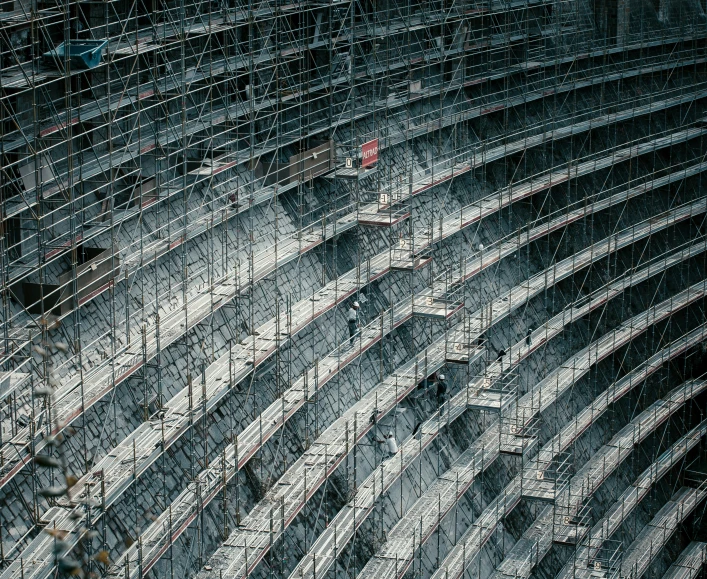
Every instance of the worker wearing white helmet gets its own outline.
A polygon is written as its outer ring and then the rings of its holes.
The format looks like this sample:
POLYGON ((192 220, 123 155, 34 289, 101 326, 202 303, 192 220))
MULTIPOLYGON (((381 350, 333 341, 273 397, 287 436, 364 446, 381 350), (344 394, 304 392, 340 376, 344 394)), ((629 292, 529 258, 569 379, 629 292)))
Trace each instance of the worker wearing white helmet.
POLYGON ((377 439, 377 442, 385 445, 386 450, 390 458, 391 457, 398 453, 399 448, 395 438, 392 430, 381 439, 377 439))
POLYGON ((446 399, 447 390, 447 386, 445 382, 445 374, 439 374, 438 376, 436 393, 438 404, 443 404, 446 399))
POLYGON ((386 439, 386 446, 388 451, 391 456, 397 454, 398 450, 398 446, 395 438, 392 431, 389 431, 388 436, 386 439))
POLYGON ((360 323, 359 322, 359 313, 360 305, 358 301, 354 301, 348 311, 347 318, 350 340, 350 346, 353 346, 354 340, 356 336, 359 332, 360 323))

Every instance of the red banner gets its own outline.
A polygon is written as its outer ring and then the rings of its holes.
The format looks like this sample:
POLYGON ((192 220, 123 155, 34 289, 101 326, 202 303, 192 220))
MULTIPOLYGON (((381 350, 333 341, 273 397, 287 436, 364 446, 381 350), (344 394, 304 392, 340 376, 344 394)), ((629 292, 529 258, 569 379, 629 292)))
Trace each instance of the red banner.
POLYGON ((362 160, 362 167, 366 167, 372 165, 376 163, 378 159, 378 139, 374 139, 365 143, 361 146, 362 160))

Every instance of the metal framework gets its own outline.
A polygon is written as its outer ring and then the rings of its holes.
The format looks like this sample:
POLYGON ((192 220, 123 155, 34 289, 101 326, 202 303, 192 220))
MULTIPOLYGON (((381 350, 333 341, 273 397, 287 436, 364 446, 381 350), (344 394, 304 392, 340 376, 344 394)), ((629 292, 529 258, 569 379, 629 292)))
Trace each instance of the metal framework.
MULTIPOLYGON (((64 576, 244 578, 402 577, 407 571, 440 579, 481 573, 481 552, 493 549, 491 575, 527 578, 558 542, 575 550, 560 577, 604 570, 605 578, 641 579, 676 532, 686 547, 664 577, 694 579, 704 561, 706 536, 686 530, 705 502, 704 482, 691 483, 678 459, 697 456, 705 424, 695 409, 705 398, 702 376, 689 376, 704 358, 707 247, 703 174, 707 166, 707 17, 694 0, 661 0, 659 7, 622 0, 293 0, 0 0, 0 579, 45 579, 64 576), (620 548, 610 538, 648 491, 637 485, 622 495, 620 521, 590 506, 600 484, 634 464, 630 449, 652 444, 646 489, 676 478, 669 502, 651 494, 651 518, 620 548), (515 547, 498 541, 500 521, 518 517, 515 547), (508 480, 492 480, 500 462, 513 465, 508 480), (660 442, 652 434, 663 425, 675 425, 660 442), (591 457, 578 452, 580 439, 593 448, 591 457)), ((694 461, 707 472, 707 456, 694 461)))

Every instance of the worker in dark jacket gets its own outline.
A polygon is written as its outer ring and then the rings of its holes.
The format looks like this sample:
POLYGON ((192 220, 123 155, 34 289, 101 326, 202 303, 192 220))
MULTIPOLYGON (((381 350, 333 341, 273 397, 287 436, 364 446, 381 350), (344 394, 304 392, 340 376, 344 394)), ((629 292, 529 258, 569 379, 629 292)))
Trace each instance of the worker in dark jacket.
POLYGON ((503 369, 504 359, 506 352, 504 349, 500 349, 498 352, 496 360, 500 365, 502 370, 503 369))
POLYGON ((439 374, 436 385, 436 394, 438 405, 442 405, 446 401, 447 393, 447 387, 444 374, 439 374))

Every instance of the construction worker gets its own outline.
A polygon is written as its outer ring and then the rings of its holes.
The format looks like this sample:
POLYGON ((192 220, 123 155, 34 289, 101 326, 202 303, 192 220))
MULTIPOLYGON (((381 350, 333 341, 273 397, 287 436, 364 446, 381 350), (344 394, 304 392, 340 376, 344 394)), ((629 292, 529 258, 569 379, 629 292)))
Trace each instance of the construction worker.
POLYGON ((343 55, 342 62, 342 71, 346 74, 351 75, 352 69, 352 61, 350 52, 348 52, 343 55))
POLYGON ((533 329, 529 327, 527 331, 526 336, 525 342, 527 346, 530 346, 532 343, 532 335, 533 329))
POLYGON ((445 374, 439 374, 437 382, 436 395, 438 403, 441 406, 446 400, 447 390, 447 386, 445 382, 445 374))
POLYGON ((348 312, 347 318, 349 331, 350 341, 350 346, 353 347, 354 339, 359 332, 359 313, 360 305, 358 301, 354 301, 348 312))
POLYGON ((501 365, 501 369, 503 369, 504 358, 506 354, 506 352, 504 349, 500 349, 498 352, 496 360, 501 365))
POLYGON ((399 449, 396 440, 392 431, 389 431, 388 435, 383 437, 383 439, 377 439, 378 443, 384 444, 388 454, 388 457, 392 457, 397 453, 399 449))

